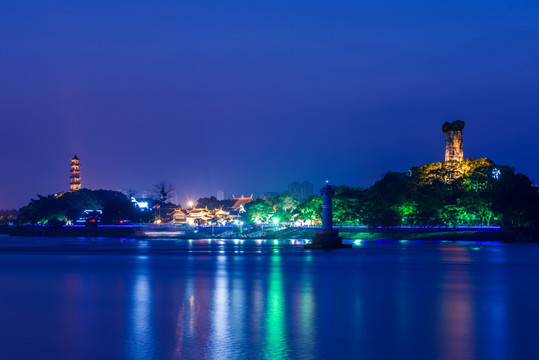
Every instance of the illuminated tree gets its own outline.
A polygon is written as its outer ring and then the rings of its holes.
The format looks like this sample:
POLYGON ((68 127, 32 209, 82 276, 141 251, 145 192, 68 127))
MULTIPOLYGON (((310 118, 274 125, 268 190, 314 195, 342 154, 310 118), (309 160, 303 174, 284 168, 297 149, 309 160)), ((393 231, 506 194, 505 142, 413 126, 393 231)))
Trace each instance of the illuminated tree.
POLYGON ((446 183, 451 183, 462 178, 467 178, 473 175, 478 169, 483 168, 488 169, 495 164, 490 160, 486 158, 473 159, 469 158, 461 161, 453 161, 437 162, 411 168, 412 176, 415 182, 421 186, 430 184, 434 181, 438 181, 446 183))
POLYGON ((309 199, 298 205, 296 209, 295 213, 300 220, 305 221, 310 221, 316 223, 321 221, 322 211, 322 200, 321 196, 314 196, 309 199))
POLYGON ((401 217, 402 224, 405 225, 416 225, 417 219, 417 215, 418 211, 416 202, 412 201, 406 201, 397 206, 398 211, 401 217))
POLYGON ((274 213, 274 208, 270 203, 262 199, 258 199, 254 201, 246 204, 246 213, 242 216, 247 221, 253 223, 260 222, 265 223, 269 222, 270 218, 274 213))
POLYGON ((291 214, 296 208, 298 204, 298 201, 294 195, 286 192, 284 192, 270 199, 269 202, 274 205, 275 211, 279 210, 283 211, 288 214, 291 214))

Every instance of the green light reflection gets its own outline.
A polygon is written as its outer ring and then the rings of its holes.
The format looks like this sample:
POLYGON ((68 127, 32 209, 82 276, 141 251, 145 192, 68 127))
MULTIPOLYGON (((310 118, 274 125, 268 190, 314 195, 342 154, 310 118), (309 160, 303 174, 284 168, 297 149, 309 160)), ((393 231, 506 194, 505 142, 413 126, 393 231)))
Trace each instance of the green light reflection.
POLYGON ((283 279, 281 265, 281 257, 278 253, 274 253, 271 258, 271 266, 269 274, 269 284, 267 300, 267 307, 265 323, 265 327, 267 332, 266 337, 265 349, 264 354, 265 358, 274 360, 285 357, 287 351, 287 347, 285 329, 285 308, 286 310, 283 288, 283 279))

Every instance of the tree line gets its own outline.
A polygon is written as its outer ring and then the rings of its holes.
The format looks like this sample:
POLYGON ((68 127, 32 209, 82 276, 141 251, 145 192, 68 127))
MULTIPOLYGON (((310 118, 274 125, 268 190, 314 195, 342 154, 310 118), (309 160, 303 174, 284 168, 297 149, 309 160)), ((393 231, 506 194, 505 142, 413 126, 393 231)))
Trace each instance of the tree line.
MULTIPOLYGON (((508 227, 519 227, 536 226, 539 218, 539 197, 537 189, 526 175, 515 173, 514 169, 508 166, 499 166, 487 158, 439 162, 412 168, 406 173, 388 172, 372 186, 364 189, 337 185, 333 199, 333 209, 334 223, 342 225, 393 226, 407 225, 416 226, 502 225, 508 227)), ((303 202, 296 201, 292 195, 284 193, 270 200, 258 200, 249 204, 245 217, 248 222, 297 222, 305 224, 317 223, 321 221, 322 203, 321 196, 314 196, 303 202)))
MULTIPOLYGON (((539 197, 537 188, 526 175, 516 173, 510 166, 501 166, 486 158, 438 162, 411 168, 407 173, 389 172, 371 186, 365 189, 337 185, 333 199, 334 224, 343 225, 394 226, 405 225, 417 226, 500 225, 507 227, 524 227, 537 226, 539 221, 539 197)), ((58 224, 77 219, 85 209, 103 209, 102 220, 106 222, 125 220, 139 223, 152 222, 154 218, 152 211, 141 212, 128 197, 117 191, 83 189, 74 192, 57 195, 39 196, 19 210, 17 222, 21 224, 58 224)), ((304 201, 298 201, 293 194, 283 193, 266 200, 260 199, 246 204, 243 220, 252 223, 282 223, 317 224, 321 221, 322 205, 321 196, 314 196, 304 201)), ((173 190, 170 184, 163 181, 155 185, 155 198, 151 204, 163 207, 180 207, 167 202, 173 190)), ((219 200, 213 197, 199 199, 196 206, 200 208, 231 208, 234 200, 219 200)))

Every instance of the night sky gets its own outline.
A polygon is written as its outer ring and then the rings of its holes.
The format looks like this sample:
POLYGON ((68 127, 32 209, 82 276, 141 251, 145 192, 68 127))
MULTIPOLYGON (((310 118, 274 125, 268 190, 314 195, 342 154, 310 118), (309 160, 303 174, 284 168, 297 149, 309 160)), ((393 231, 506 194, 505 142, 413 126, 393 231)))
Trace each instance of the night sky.
POLYGON ((69 189, 69 158, 79 155, 84 188, 149 191, 160 179, 170 181, 178 191, 179 200, 214 195, 219 188, 236 195, 286 190, 289 182, 306 180, 315 184, 315 192, 326 178, 334 184, 367 187, 387 171, 405 171, 412 166, 444 160, 444 139, 440 128, 445 121, 464 120, 464 157, 487 157, 539 181, 539 20, 539 2, 482 0, 334 1, 135 1, 1 1, 0 6, 0 150, 2 161, 0 176, 0 209, 24 206, 34 195, 55 193, 69 189))

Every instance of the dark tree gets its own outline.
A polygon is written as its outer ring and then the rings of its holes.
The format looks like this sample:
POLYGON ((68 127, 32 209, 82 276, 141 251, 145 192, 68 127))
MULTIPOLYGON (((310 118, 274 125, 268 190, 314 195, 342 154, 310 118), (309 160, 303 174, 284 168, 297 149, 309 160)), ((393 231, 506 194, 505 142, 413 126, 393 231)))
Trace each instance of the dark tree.
POLYGON ((135 212, 139 211, 137 210, 132 202, 128 200, 118 199, 108 200, 104 205, 103 208, 102 220, 106 223, 114 223, 118 221, 124 220, 128 220, 132 221, 133 218, 135 218, 135 212))
POLYGON ((108 201, 116 199, 127 200, 126 196, 119 192, 107 190, 96 190, 82 189, 75 192, 44 196, 37 195, 37 199, 32 199, 28 205, 20 209, 18 217, 18 222, 24 224, 34 224, 38 223, 43 224, 47 224, 53 221, 65 222, 69 220, 75 220, 80 217, 84 210, 101 210, 108 201))
POLYGON ((137 198, 136 197, 137 195, 137 191, 134 189, 131 188, 127 190, 127 196, 130 200, 133 197, 137 198))
POLYGON ((156 200, 162 203, 166 203, 173 195, 173 193, 174 189, 172 184, 167 182, 163 180, 154 185, 154 189, 155 199, 156 200))

